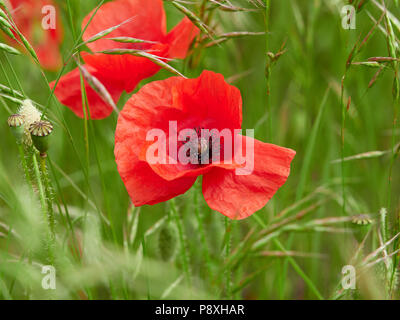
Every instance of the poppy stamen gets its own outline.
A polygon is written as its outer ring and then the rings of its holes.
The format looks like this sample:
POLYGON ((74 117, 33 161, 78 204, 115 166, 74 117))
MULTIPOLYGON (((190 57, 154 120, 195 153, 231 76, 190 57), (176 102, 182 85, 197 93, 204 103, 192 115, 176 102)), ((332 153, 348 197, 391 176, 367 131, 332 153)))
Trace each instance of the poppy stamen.
POLYGON ((209 164, 211 160, 213 155, 213 151, 215 148, 213 144, 213 140, 211 135, 205 136, 201 135, 201 128, 195 128, 193 133, 194 137, 191 140, 188 136, 186 139, 185 144, 189 143, 186 155, 192 159, 192 163, 198 164, 200 165, 209 164))

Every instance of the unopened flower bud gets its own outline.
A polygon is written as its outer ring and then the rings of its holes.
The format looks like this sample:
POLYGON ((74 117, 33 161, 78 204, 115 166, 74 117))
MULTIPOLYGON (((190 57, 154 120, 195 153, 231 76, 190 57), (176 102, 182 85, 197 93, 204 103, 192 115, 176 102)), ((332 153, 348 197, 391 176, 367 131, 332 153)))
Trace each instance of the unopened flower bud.
POLYGON ((9 117, 7 122, 10 128, 18 143, 19 143, 23 140, 24 132, 24 118, 22 115, 18 114, 14 114, 9 117))
POLYGON ((49 147, 49 137, 53 130, 53 126, 52 125, 49 121, 43 120, 38 120, 40 121, 36 121, 30 125, 29 130, 33 143, 36 148, 41 154, 43 157, 47 151, 49 147))

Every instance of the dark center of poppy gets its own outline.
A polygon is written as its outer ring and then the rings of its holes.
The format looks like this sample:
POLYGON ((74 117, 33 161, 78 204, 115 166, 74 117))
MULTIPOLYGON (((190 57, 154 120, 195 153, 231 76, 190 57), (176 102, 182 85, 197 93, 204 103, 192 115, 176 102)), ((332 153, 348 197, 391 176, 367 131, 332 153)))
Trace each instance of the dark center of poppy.
POLYGON ((204 138, 200 138, 199 140, 198 138, 198 154, 202 154, 206 153, 209 149, 209 141, 204 138))
POLYGON ((200 135, 201 130, 196 127, 195 134, 197 139, 193 139, 187 138, 185 144, 190 144, 185 154, 193 160, 198 160, 196 161, 192 161, 192 163, 196 162, 201 165, 210 163, 212 159, 213 153, 213 144, 212 137, 204 137, 200 135))

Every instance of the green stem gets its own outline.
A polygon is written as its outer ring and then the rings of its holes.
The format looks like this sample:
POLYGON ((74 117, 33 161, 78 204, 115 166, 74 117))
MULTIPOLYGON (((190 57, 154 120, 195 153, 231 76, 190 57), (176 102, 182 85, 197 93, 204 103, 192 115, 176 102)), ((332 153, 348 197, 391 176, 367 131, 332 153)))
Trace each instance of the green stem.
MULTIPOLYGON (((149 278, 149 274, 147 272, 147 268, 145 268, 145 274, 147 290, 147 299, 150 300, 151 300, 150 282, 149 278)), ((147 248, 145 240, 145 236, 143 236, 142 239, 143 257, 145 260, 147 256, 147 248)), ((145 262, 146 264, 146 259, 145 262)))
POLYGON ((265 73, 266 79, 266 104, 268 116, 268 128, 267 130, 268 138, 271 142, 272 136, 272 110, 270 102, 270 84, 271 68, 271 64, 270 59, 268 55, 269 47, 269 39, 268 34, 269 36, 270 22, 270 0, 266 0, 265 7, 265 39, 266 49, 265 47, 266 61, 265 73))
POLYGON ((32 181, 31 177, 25 156, 25 153, 24 148, 22 143, 18 143, 18 148, 22 165, 24 170, 25 176, 27 183, 30 188, 31 192, 33 189, 32 181))
MULTIPOLYGON (((78 262, 80 258, 79 245, 73 226, 71 218, 69 212, 68 207, 65 201, 64 196, 61 190, 61 187, 55 174, 55 171, 50 158, 48 156, 48 161, 51 173, 52 173, 55 183, 57 190, 57 194, 60 196, 62 204, 63 204, 65 213, 66 220, 72 237, 73 247, 73 251, 78 262)), ((59 209, 60 213, 61 215, 61 209, 60 211, 59 209)))
MULTIPOLYGON (((393 91, 395 92, 394 101, 394 110, 392 130, 392 153, 391 157, 389 170, 388 189, 388 213, 390 214, 391 210, 392 186, 392 178, 393 168, 396 160, 399 155, 400 147, 395 150, 396 141, 395 138, 395 132, 397 127, 399 107, 400 105, 400 81, 399 77, 400 67, 398 62, 394 62, 394 85, 393 91)), ((394 293, 394 282, 396 274, 398 267, 399 260, 397 254, 393 258, 393 263, 390 277, 390 281, 389 294, 391 298, 394 293)), ((399 243, 398 238, 394 244, 393 251, 397 250, 399 243)), ((397 233, 399 230, 397 228, 397 233)))
MULTIPOLYGON (((312 281, 304 272, 294 259, 292 257, 288 256, 288 260, 289 262, 292 266, 295 271, 300 275, 311 290, 319 300, 324 300, 323 296, 322 295, 318 290, 312 281)), ((286 250, 282 244, 278 239, 274 238, 273 240, 275 244, 278 248, 284 252, 286 252, 286 250)))
POLYGON ((49 178, 46 165, 46 156, 40 156, 40 165, 41 173, 44 184, 44 189, 46 198, 47 206, 47 214, 49 226, 52 238, 55 239, 55 220, 53 207, 52 198, 52 193, 50 185, 49 178))
MULTIPOLYGON (((319 300, 323 300, 324 299, 322 295, 316 287, 310 278, 308 277, 297 263, 294 258, 290 257, 292 256, 287 256, 288 261, 296 272, 304 281, 308 286, 310 289, 319 300)), ((286 249, 278 239, 274 238, 273 240, 275 245, 282 251, 286 253, 286 249)), ((267 228, 267 226, 255 213, 253 216, 262 228, 267 228)))
MULTIPOLYGON (((39 191, 39 197, 43 213, 44 219, 46 223, 46 227, 47 229, 50 225, 48 219, 48 212, 46 202, 45 188, 44 188, 41 177, 38 163, 35 152, 32 157, 35 176, 37 184, 39 191)), ((48 259, 49 264, 53 264, 54 259, 53 258, 53 240, 51 234, 47 233, 48 259)))
POLYGON ((174 217, 176 225, 177 226, 180 245, 181 257, 183 267, 188 285, 191 286, 192 282, 191 280, 190 267, 190 260, 188 254, 188 248, 185 233, 184 235, 184 230, 183 221, 181 216, 178 212, 176 206, 175 199, 171 199, 170 201, 170 205, 173 217, 174 217))
POLYGON ((208 246, 204 229, 204 216, 202 211, 200 210, 198 202, 198 198, 199 190, 197 182, 194 188, 193 203, 194 201, 195 214, 197 219, 200 238, 202 245, 203 256, 204 256, 206 262, 207 272, 209 279, 212 279, 213 277, 211 262, 209 249, 208 246))
POLYGON ((20 91, 24 96, 26 96, 20 81, 7 55, 8 54, 4 54, 6 61, 16 81, 20 91))
POLYGON ((37 159, 36 156, 35 152, 32 157, 33 161, 33 165, 36 179, 37 185, 38 185, 40 202, 41 204, 42 210, 47 221, 47 209, 45 197, 45 193, 44 189, 40 175, 40 172, 37 159))
MULTIPOLYGON (((63 65, 56 78, 54 84, 53 88, 52 89, 49 85, 46 87, 50 90, 49 91, 50 94, 47 100, 44 110, 42 114, 42 118, 44 118, 47 113, 48 109, 49 108, 51 99, 55 99, 54 100, 58 105, 59 103, 57 99, 54 94, 55 91, 58 84, 63 73, 67 67, 68 63, 81 42, 82 41, 82 37, 89 25, 92 21, 94 17, 97 13, 101 6, 104 4, 105 0, 101 0, 100 3, 99 3, 88 21, 77 38, 75 39, 73 47, 68 54, 66 59, 63 61, 66 61, 63 65)), ((49 82, 43 72, 42 75, 47 84, 48 84, 49 84, 49 82)))
MULTIPOLYGON (((231 229, 232 225, 230 221, 229 222, 229 218, 225 217, 225 234, 226 232, 225 241, 225 255, 226 259, 228 259, 230 254, 231 248, 231 229)), ((225 277, 226 295, 227 299, 231 299, 232 293, 231 283, 232 277, 232 273, 230 268, 226 269, 225 277)))
POLYGON ((95 138, 96 134, 93 126, 93 122, 89 121, 89 128, 88 126, 89 131, 92 135, 91 140, 92 138, 93 143, 91 144, 93 148, 93 153, 95 157, 98 173, 101 183, 101 187, 103 195, 103 197, 105 205, 105 209, 107 218, 110 223, 109 226, 113 240, 116 245, 118 244, 118 238, 116 233, 115 230, 114 224, 113 217, 110 212, 111 212, 110 208, 109 194, 107 191, 105 179, 101 165, 101 160, 100 160, 95 138))
POLYGON ((199 15, 200 18, 203 22, 204 20, 205 10, 206 8, 207 0, 203 0, 201 4, 199 12, 200 12, 199 15))
POLYGON ((345 163, 344 159, 345 155, 345 127, 346 111, 346 106, 344 100, 344 84, 346 79, 347 69, 342 79, 341 90, 341 107, 342 111, 341 124, 341 167, 342 189, 342 213, 344 217, 346 214, 346 203, 345 182, 345 163))

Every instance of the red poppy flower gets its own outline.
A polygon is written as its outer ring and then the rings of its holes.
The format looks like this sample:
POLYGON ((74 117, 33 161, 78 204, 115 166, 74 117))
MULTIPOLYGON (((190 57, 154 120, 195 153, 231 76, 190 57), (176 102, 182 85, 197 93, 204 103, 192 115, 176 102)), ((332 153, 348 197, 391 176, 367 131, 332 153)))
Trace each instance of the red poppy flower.
MULTIPOLYGON (((146 50, 150 53, 163 58, 184 58, 192 41, 199 31, 186 17, 167 34, 166 29, 166 19, 162 0, 117 0, 103 5, 94 16, 83 36, 84 42, 100 32, 123 23, 120 27, 109 34, 106 38, 119 37, 127 37, 145 40, 147 42, 134 44, 121 43, 107 39, 103 39, 87 44, 93 53, 86 53, 82 56, 90 73, 99 79, 117 102, 123 90, 131 93, 140 81, 153 75, 159 71, 160 67, 146 58, 134 56, 129 54, 114 55, 99 53, 101 51, 115 49, 137 49, 146 50)), ((79 72, 75 70, 61 78, 56 88, 55 93, 59 100, 79 116, 83 118, 81 92, 79 72)), ((112 108, 86 83, 85 85, 88 97, 91 118, 96 119, 106 118, 112 112, 112 108)), ((84 20, 81 26, 85 27, 94 13, 93 11, 84 20)))
POLYGON ((40 64, 44 69, 54 71, 58 69, 62 66, 62 58, 59 49, 60 44, 63 38, 63 29, 58 14, 57 6, 55 4, 52 0, 8 0, 12 17, 17 27, 32 45, 38 57, 40 64), (48 15, 55 12, 55 24, 53 28, 47 18, 52 18, 48 15), (51 12, 46 10, 46 6, 52 6, 55 10, 51 12), (46 26, 47 30, 43 27, 42 22, 45 22, 46 26))
MULTIPOLYGON (((146 85, 127 102, 119 116, 116 132, 115 145, 115 155, 119 173, 135 206, 162 202, 184 193, 191 187, 199 175, 203 175, 203 194, 208 205, 213 209, 232 219, 244 219, 263 207, 275 193, 286 181, 290 171, 290 164, 295 155, 295 151, 263 142, 238 134, 236 130, 241 128, 242 116, 242 102, 239 90, 225 82, 223 76, 209 71, 204 71, 198 79, 188 79, 173 77, 166 80, 153 82, 146 85), (186 128, 194 131, 218 129, 220 133, 224 130, 232 135, 232 141, 218 140, 199 138, 196 142, 195 161, 187 163, 181 160, 169 143, 186 128), (166 140, 160 139, 155 142, 147 138, 152 129, 158 129, 165 133, 166 140), (148 157, 150 149, 157 145, 156 157, 167 161, 158 163, 148 157), (246 159, 245 163, 237 162, 235 156, 240 151, 246 159), (200 158, 196 159, 199 154, 207 154, 209 161, 202 162, 200 158), (233 146, 237 149, 230 156, 224 152, 233 146), (215 161, 213 153, 218 153, 222 159, 215 161), (253 152, 247 152, 247 146, 254 146, 253 152), (176 123, 176 129, 171 131, 171 123, 176 123), (247 167, 251 168, 246 172, 242 171, 247 167), (238 142, 239 150, 234 146, 238 142), (164 151, 160 146, 167 146, 164 151)), ((188 145, 187 150, 191 150, 192 140, 183 139, 177 145, 180 150, 188 145)))

